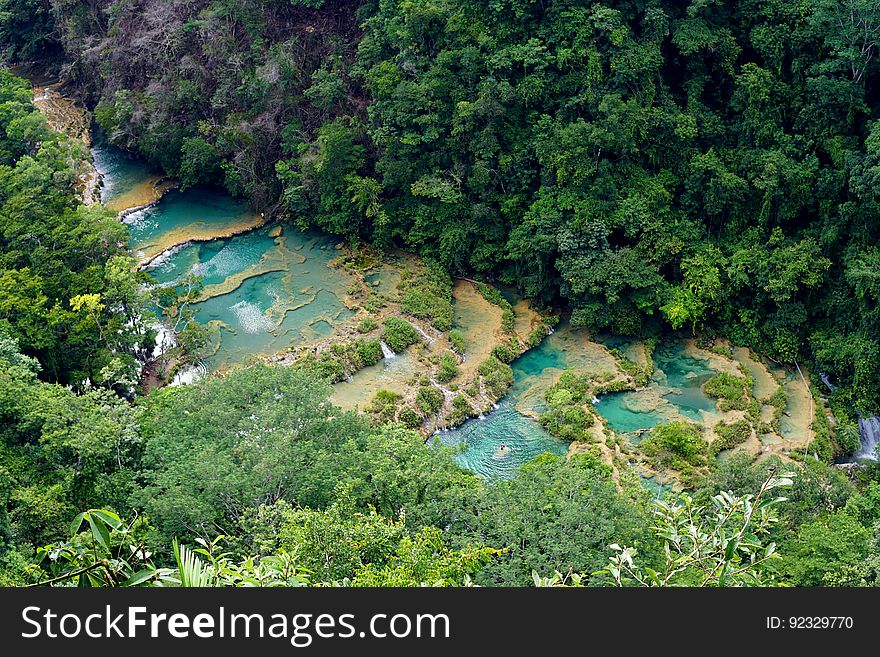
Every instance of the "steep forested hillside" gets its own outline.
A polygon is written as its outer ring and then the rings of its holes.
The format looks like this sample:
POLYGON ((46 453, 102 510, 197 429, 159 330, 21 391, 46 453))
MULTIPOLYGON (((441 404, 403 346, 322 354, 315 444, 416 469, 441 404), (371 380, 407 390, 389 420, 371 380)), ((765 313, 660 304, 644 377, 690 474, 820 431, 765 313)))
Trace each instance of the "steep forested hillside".
POLYGON ((880 144, 880 8, 870 0, 751 1, 696 0, 687 5, 662 0, 610 1, 454 0, 361 2, 342 0, 145 2, 22 0, 5 3, 4 28, 11 57, 57 56, 50 44, 61 44, 66 74, 96 108, 95 117, 115 142, 139 151, 188 184, 216 181, 278 213, 350 238, 406 245, 438 260, 454 273, 475 272, 518 283, 527 294, 571 305, 575 322, 621 333, 648 333, 667 326, 718 331, 787 363, 805 357, 847 385, 864 411, 880 404, 880 290, 877 283, 880 144))
POLYGON ((139 286, 145 277, 132 271, 133 263, 126 249, 126 230, 112 214, 100 206, 82 207, 77 200, 78 166, 87 153, 83 145, 49 129, 42 115, 31 104, 31 85, 2 69, 0 73, 0 275, 0 331, 9 331, 27 353, 38 358, 46 378, 79 386, 86 380, 125 389, 138 379, 137 357, 142 355, 152 336, 144 321, 145 300, 139 286))

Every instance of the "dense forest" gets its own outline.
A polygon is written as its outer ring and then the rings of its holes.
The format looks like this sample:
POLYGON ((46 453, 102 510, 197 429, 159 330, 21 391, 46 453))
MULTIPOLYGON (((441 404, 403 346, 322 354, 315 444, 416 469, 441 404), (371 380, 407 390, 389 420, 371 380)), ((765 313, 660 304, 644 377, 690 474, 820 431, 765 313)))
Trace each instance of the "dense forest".
POLYGON ((491 276, 518 284, 527 295, 570 306, 575 322, 624 334, 646 334, 669 325, 719 332, 783 362, 807 359, 847 388, 849 400, 867 414, 880 405, 878 168, 880 164, 880 7, 870 0, 776 0, 667 2, 499 1, 442 0, 423 2, 316 0, 153 2, 7 0, 2 27, 10 58, 54 57, 95 110, 95 118, 115 142, 142 153, 187 184, 215 182, 301 224, 311 224, 354 240, 401 244, 437 261, 452 272, 491 276))
MULTIPOLYGON (((782 363, 807 363, 837 384, 831 400, 840 416, 877 413, 880 403, 880 8, 873 0, 694 0, 687 5, 661 0, 420 0, 190 0, 0 0, 0 40, 8 63, 36 62, 68 80, 108 139, 158 165, 183 186, 220 185, 274 217, 380 247, 403 246, 452 273, 508 283, 547 306, 564 309, 575 325, 645 338, 672 329, 726 337, 782 363)), ((108 210, 78 203, 75 171, 86 149, 49 128, 31 103, 31 85, 5 71, 0 74, 0 584, 443 585, 726 585, 864 586, 880 584, 880 475, 875 464, 848 473, 809 457, 801 463, 733 457, 716 463, 677 501, 652 500, 633 472, 617 478, 591 455, 539 457, 512 479, 489 484, 454 464, 449 449, 426 449, 418 432, 332 407, 327 383, 296 368, 256 366, 186 386, 133 395, 139 367, 155 338, 148 289, 126 250, 126 229, 108 210)))

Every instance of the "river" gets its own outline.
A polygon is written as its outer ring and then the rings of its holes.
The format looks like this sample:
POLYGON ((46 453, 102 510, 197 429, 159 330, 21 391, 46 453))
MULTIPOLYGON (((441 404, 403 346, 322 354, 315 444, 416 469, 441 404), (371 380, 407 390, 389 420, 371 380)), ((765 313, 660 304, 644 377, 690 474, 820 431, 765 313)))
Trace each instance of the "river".
MULTIPOLYGON (((216 328, 214 344, 204 362, 176 376, 174 383, 187 383, 212 371, 221 371, 256 357, 291 363, 302 347, 358 337, 356 309, 364 304, 348 295, 367 292, 367 299, 400 310, 397 285, 405 268, 424 266, 410 254, 397 254, 357 275, 331 264, 340 254, 338 242, 329 236, 298 231, 289 225, 270 224, 247 204, 217 189, 178 190, 174 180, 89 133, 87 112, 63 95, 63 85, 35 83, 35 103, 52 125, 89 145, 94 163, 83 163, 82 192, 85 203, 101 202, 129 226, 131 253, 159 284, 172 285, 192 273, 202 277, 203 288, 193 308, 195 320, 216 328)), ((592 428, 592 445, 566 443, 551 436, 537 420, 546 407, 545 394, 565 369, 617 378, 622 375, 612 349, 636 363, 647 363, 642 342, 614 336, 593 336, 566 323, 512 363, 514 384, 500 401, 479 390, 468 399, 475 418, 449 429, 447 412, 460 387, 478 381, 477 367, 508 334, 502 331, 502 310, 482 297, 471 282, 458 280, 453 287, 454 321, 467 346, 455 383, 439 386, 445 400, 440 416, 426 418, 424 429, 441 444, 458 446, 457 462, 490 481, 513 476, 523 464, 541 453, 564 454, 591 449, 611 466, 621 458, 638 467, 647 487, 660 492, 668 481, 662 472, 645 471, 636 446, 646 432, 661 423, 681 419, 699 423, 710 436, 716 423, 740 420, 742 412, 720 412, 701 385, 717 372, 748 373, 754 381, 752 396, 759 401, 762 435, 753 435, 740 447, 758 458, 804 448, 811 441, 813 400, 804 375, 751 356, 745 348, 705 352, 688 339, 662 339, 653 355, 655 368, 648 384, 636 390, 606 394, 592 401, 603 422, 592 428), (775 428, 766 429, 775 412, 767 400, 778 389, 785 393, 785 409, 775 428)), ((425 341, 401 354, 392 354, 383 343, 383 359, 334 386, 332 401, 346 409, 366 410, 380 388, 394 394, 412 407, 416 391, 442 355, 452 352, 448 335, 408 316, 425 341)), ((513 334, 523 343, 543 322, 527 301, 505 290, 514 312, 513 334)), ((875 417, 861 425, 866 450, 875 444, 878 425, 875 417)), ((364 337, 379 337, 381 327, 364 337)))
MULTIPOLYGON (((131 251, 159 284, 173 284, 191 273, 203 277, 202 299, 192 307, 197 321, 217 327, 216 342, 201 371, 222 370, 257 356, 293 350, 296 346, 330 337, 356 315, 345 297, 354 279, 341 268, 330 266, 339 253, 335 239, 323 235, 303 233, 287 225, 268 224, 245 203, 215 189, 178 190, 160 174, 103 142, 93 146, 95 164, 103 179, 102 202, 119 213, 129 227, 131 251)), ((536 419, 545 409, 544 394, 564 370, 616 373, 619 369, 610 349, 617 349, 635 362, 644 357, 641 342, 610 336, 594 337, 566 323, 513 363, 514 383, 508 394, 493 407, 454 429, 439 428, 434 435, 439 443, 458 446, 457 462, 490 480, 513 476, 522 464, 542 453, 567 454, 570 444, 552 437, 536 419)), ((613 431, 635 446, 645 431, 669 420, 686 419, 711 427, 723 417, 701 385, 718 371, 737 373, 736 361, 695 348, 692 340, 662 339, 654 354, 655 370, 648 385, 639 390, 608 394, 595 401, 595 408, 613 431)), ((333 400, 345 408, 364 409, 380 388, 404 394, 432 357, 442 351, 429 339, 420 352, 396 354, 358 372, 348 381, 335 385, 333 400)), ((490 352, 500 325, 500 309, 484 300, 469 283, 457 282, 454 290, 456 326, 469 344, 467 358, 460 365, 467 378, 490 352)), ((790 415, 785 416, 780 435, 767 442, 756 442, 756 452, 791 450, 794 434, 805 429, 801 396, 790 394, 790 415)), ((799 383, 789 372, 775 372, 776 378, 758 362, 746 361, 757 373, 755 394, 764 394, 778 383, 795 392, 799 383)), ((364 281, 391 300, 401 271, 384 263, 364 281)), ((534 326, 534 318, 520 311, 529 304, 507 292, 516 310, 516 324, 524 335, 534 326)), ((612 452, 603 446, 608 461, 612 452)))

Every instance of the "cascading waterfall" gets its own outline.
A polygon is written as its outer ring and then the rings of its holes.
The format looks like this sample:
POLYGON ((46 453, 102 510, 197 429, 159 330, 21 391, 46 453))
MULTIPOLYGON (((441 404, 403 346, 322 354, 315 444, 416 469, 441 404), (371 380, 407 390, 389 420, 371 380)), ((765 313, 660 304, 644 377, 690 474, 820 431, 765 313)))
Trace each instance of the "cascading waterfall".
POLYGON ((837 386, 832 383, 829 376, 824 373, 820 373, 820 379, 832 393, 837 387, 837 386))
MULTIPOLYGON (((193 243, 188 241, 165 250, 156 256, 143 263, 142 268, 147 271, 150 271, 167 265, 172 258, 181 251, 191 246, 193 243)), ((198 272, 192 272, 197 275, 201 274, 198 272)))
POLYGON ((161 322, 157 322, 153 327, 156 331, 156 339, 151 358, 156 359, 177 345, 177 340, 175 334, 168 326, 161 322))
POLYGON ((385 359, 390 359, 396 356, 395 352, 383 341, 380 341, 381 350, 385 359))
POLYGON ((875 451, 880 440, 880 416, 874 416, 869 418, 860 418, 858 424, 861 437, 861 450, 856 456, 856 460, 866 459, 871 460, 878 460, 875 451))

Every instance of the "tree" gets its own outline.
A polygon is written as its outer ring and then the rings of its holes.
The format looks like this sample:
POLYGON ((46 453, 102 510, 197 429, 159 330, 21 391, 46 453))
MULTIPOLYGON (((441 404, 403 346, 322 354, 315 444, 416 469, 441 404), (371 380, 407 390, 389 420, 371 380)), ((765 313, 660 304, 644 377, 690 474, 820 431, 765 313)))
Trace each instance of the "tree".
POLYGON ((37 57, 45 57, 55 55, 59 47, 57 35, 51 14, 52 10, 50 2, 46 0, 1 0, 0 5, 0 39, 8 48, 6 55, 12 62, 25 62, 37 57))
POLYGON ((171 551, 176 566, 158 566, 144 541, 145 522, 140 517, 127 524, 111 511, 92 508, 77 515, 70 527, 71 537, 65 541, 49 545, 38 550, 38 564, 42 567, 31 586, 67 586, 74 582, 80 587, 137 587, 150 586, 211 587, 234 586, 240 587, 303 586, 309 583, 308 577, 294 566, 289 555, 283 553, 258 559, 248 558, 237 562, 218 549, 224 538, 220 536, 209 542, 198 538, 199 548, 191 549, 175 540, 171 551), (84 524, 88 530, 80 532, 84 524))
POLYGON ((771 490, 792 485, 789 476, 776 476, 773 472, 756 494, 739 496, 726 492, 712 497, 712 508, 697 505, 691 496, 684 494, 673 500, 656 500, 654 512, 657 536, 664 543, 665 560, 659 569, 639 566, 635 563, 636 549, 615 544, 611 546, 615 552, 603 572, 611 575, 619 586, 631 584, 650 587, 683 585, 702 586, 753 586, 762 584, 762 569, 769 560, 779 558, 775 543, 765 544, 762 537, 778 519, 774 508, 786 499, 781 497, 771 498, 771 490))
POLYGON ((85 388, 87 382, 125 389, 134 377, 150 341, 151 314, 148 296, 141 289, 146 278, 137 272, 126 250, 126 229, 113 214, 99 206, 83 207, 77 201, 79 165, 87 157, 84 144, 49 129, 44 118, 30 103, 30 88, 5 70, 0 73, 0 131, 6 136, 0 140, 0 297, 0 320, 9 328, 24 352, 39 359, 42 366, 41 377, 85 388))
MULTIPOLYGON (((532 582, 532 571, 596 573, 607 561, 613 537, 626 536, 629 541, 650 544, 644 511, 638 504, 618 492, 607 468, 588 455, 578 455, 569 460, 546 454, 523 466, 517 477, 492 484, 469 517, 463 518, 461 529, 453 524, 452 530, 458 532, 466 542, 478 539, 484 543, 507 550, 485 567, 474 579, 478 584, 496 586, 526 586, 532 582)), ((588 575, 589 583, 601 583, 601 578, 588 575)))
POLYGON ((811 23, 833 53, 835 57, 847 65, 853 82, 858 84, 863 82, 868 68, 880 47, 880 8, 870 0, 814 0, 811 23))
POLYGON ((692 331, 695 335, 698 323, 702 321, 710 308, 715 308, 720 301, 723 287, 722 273, 727 264, 726 259, 717 247, 708 246, 703 251, 683 259, 681 265, 683 280, 682 287, 672 288, 672 300, 661 308, 673 328, 677 330, 687 323, 691 325, 692 331))
POLYGON ((824 586, 859 585, 860 579, 859 573, 869 552, 869 543, 873 533, 861 524, 851 515, 843 511, 836 511, 804 524, 786 554, 785 570, 795 586, 824 586))
POLYGON ((220 170, 220 154, 215 146, 201 137, 191 137, 183 140, 181 149, 180 182, 182 190, 195 185, 209 183, 213 181, 216 175, 220 170))

